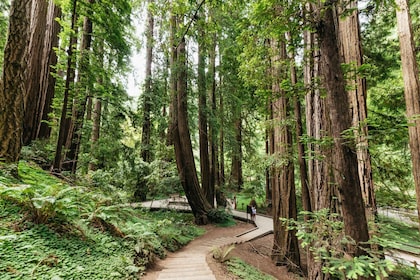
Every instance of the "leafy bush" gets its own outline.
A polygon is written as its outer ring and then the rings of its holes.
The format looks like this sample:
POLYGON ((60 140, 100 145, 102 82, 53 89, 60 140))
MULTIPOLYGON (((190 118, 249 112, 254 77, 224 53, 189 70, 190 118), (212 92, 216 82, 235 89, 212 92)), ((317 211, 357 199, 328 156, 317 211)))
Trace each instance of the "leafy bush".
POLYGON ((265 274, 261 272, 254 267, 247 264, 241 260, 237 258, 233 258, 227 262, 228 269, 231 273, 235 275, 240 279, 244 279, 263 280, 274 280, 275 278, 270 275, 265 274))
POLYGON ((211 222, 216 223, 223 225, 232 225, 232 223, 234 224, 233 218, 232 217, 224 208, 220 207, 221 208, 215 208, 211 209, 208 213, 208 217, 211 222))
POLYGON ((356 244, 350 237, 345 235, 343 228, 344 225, 339 216, 336 214, 329 213, 328 209, 324 209, 317 212, 303 212, 301 213, 308 216, 308 221, 303 221, 285 220, 284 222, 289 223, 291 229, 297 230, 296 235, 301 242, 301 246, 308 249, 314 257, 315 262, 322 263, 322 267, 323 273, 331 275, 340 279, 358 279, 362 277, 374 277, 379 280, 382 277, 388 277, 388 273, 394 269, 395 265, 383 258, 383 251, 369 249, 369 245, 373 248, 386 248, 393 245, 378 236, 372 237, 369 244, 356 244), (350 256, 347 252, 348 246, 356 246, 365 251, 366 255, 354 257, 350 256))

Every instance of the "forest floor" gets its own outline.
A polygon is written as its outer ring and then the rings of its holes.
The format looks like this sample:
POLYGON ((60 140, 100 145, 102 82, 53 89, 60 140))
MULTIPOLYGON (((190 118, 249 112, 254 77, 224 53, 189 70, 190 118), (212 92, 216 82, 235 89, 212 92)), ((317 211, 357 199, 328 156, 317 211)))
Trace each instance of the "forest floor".
MULTIPOLYGON (((270 260, 270 254, 273 242, 273 233, 264 237, 237 245, 230 253, 230 258, 238 258, 266 274, 281 280, 300 279, 296 275, 287 271, 286 267, 282 266, 277 266, 270 260)), ((202 243, 208 243, 219 238, 229 236, 234 236, 244 232, 254 227, 254 226, 248 223, 237 221, 236 225, 231 227, 219 227, 215 225, 208 225, 204 226, 206 233, 188 244, 182 251, 193 251, 202 250, 202 243)), ((214 259, 211 250, 207 250, 202 254, 206 254, 207 263, 217 279, 221 279, 225 280, 230 279, 234 280, 245 278, 240 278, 229 271, 228 267, 225 263, 221 263, 214 259)), ((153 280, 158 279, 158 275, 164 265, 165 260, 178 253, 176 252, 169 254, 166 259, 157 261, 153 267, 146 271, 146 275, 142 276, 142 279, 149 280, 153 280)))

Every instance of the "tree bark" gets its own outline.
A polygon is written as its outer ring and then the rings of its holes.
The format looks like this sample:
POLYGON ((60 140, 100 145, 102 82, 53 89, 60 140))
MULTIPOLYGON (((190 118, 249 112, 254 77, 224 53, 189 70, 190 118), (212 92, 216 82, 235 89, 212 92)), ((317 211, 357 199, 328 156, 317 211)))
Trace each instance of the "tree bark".
MULTIPOLYGON (((341 66, 340 56, 338 47, 337 30, 335 25, 336 19, 334 13, 334 4, 328 3, 329 5, 323 7, 317 31, 319 36, 320 46, 320 58, 323 83, 327 94, 326 99, 327 105, 329 109, 329 116, 332 124, 331 131, 334 143, 332 159, 334 166, 334 179, 341 195, 344 226, 345 234, 353 239, 358 245, 369 240, 368 230, 358 171, 358 162, 355 147, 344 135, 352 126, 352 119, 350 115, 350 101, 345 88, 345 81, 341 66)), ((364 251, 357 247, 350 247, 348 253, 352 256, 358 256, 364 254, 364 251)))
MULTIPOLYGON (((200 161, 201 181, 201 185, 207 200, 210 205, 214 205, 214 189, 211 185, 210 168, 209 143, 208 130, 208 113, 206 83, 206 75, 205 71, 207 50, 205 46, 205 35, 204 29, 205 19, 200 18, 198 23, 198 35, 197 39, 198 43, 198 72, 197 76, 198 96, 198 109, 199 139, 200 161)), ((200 17, 204 17, 203 13, 200 17)))
POLYGON ((16 163, 19 159, 22 143, 24 108, 24 98, 26 91, 26 67, 28 59, 28 48, 30 36, 29 28, 31 0, 12 0, 9 16, 9 28, 6 46, 4 52, 4 60, 3 73, 0 91, 0 161, 8 163, 16 163))
POLYGON ((280 219, 297 219, 297 212, 294 174, 292 133, 287 123, 290 117, 288 109, 288 99, 285 92, 281 90, 280 83, 287 74, 286 69, 282 69, 281 62, 287 59, 285 43, 273 39, 271 41, 272 59, 271 63, 272 85, 272 97, 274 101, 272 106, 273 114, 273 143, 274 155, 276 162, 273 168, 272 202, 273 208, 274 240, 272 254, 272 258, 276 264, 285 264, 292 268, 300 267, 300 258, 298 241, 296 235, 296 230, 288 230, 288 222, 280 219))
POLYGON ((23 141, 23 145, 27 145, 31 143, 31 141, 36 139, 38 126, 39 126, 42 119, 42 109, 44 105, 40 103, 45 100, 41 87, 43 68, 48 67, 47 61, 45 61, 45 57, 43 56, 45 47, 47 18, 48 4, 47 0, 32 1, 31 23, 30 25, 31 33, 29 47, 29 52, 30 54, 27 67, 27 91, 25 95, 25 109, 24 120, 23 141))
MULTIPOLYGON (((373 219, 376 214, 376 202, 372 176, 371 159, 368 147, 367 107, 366 102, 367 91, 366 88, 366 79, 359 74, 359 69, 363 64, 358 12, 357 7, 357 1, 352 1, 346 3, 346 9, 353 9, 350 15, 344 17, 340 16, 339 25, 339 36, 341 55, 343 58, 343 63, 347 64, 349 71, 345 73, 346 79, 346 87, 350 102, 353 128, 356 144, 356 150, 358 162, 358 171, 362 194, 367 212, 368 216, 373 219)), ((338 9, 339 14, 347 11, 338 9)))
POLYGON ((219 165, 218 137, 217 132, 216 125, 217 121, 215 117, 217 114, 217 109, 216 86, 216 43, 217 37, 215 33, 213 37, 214 40, 209 53, 210 64, 209 75, 211 83, 210 91, 211 105, 211 114, 212 120, 209 126, 210 160, 210 187, 215 194, 216 185, 217 187, 221 186, 220 178, 219 165))
POLYGON ((50 120, 49 115, 52 111, 52 104, 55 93, 55 87, 56 79, 54 75, 55 69, 52 67, 56 65, 58 59, 54 48, 58 47, 59 39, 58 35, 61 28, 60 24, 56 19, 61 17, 61 8, 56 5, 53 0, 50 0, 48 10, 47 19, 45 46, 43 55, 46 66, 44 65, 41 76, 41 95, 43 99, 40 102, 41 106, 40 110, 42 113, 42 119, 37 128, 36 139, 46 139, 50 137, 51 132, 51 128, 48 122, 50 120))
MULTIPOLYGON (((294 100, 294 113, 296 128, 295 127, 296 132, 298 156, 299 170, 301 185, 302 205, 304 211, 312 211, 311 200, 311 195, 309 185, 309 180, 308 176, 306 158, 305 160, 306 155, 304 143, 302 142, 303 130, 302 118, 301 107, 301 103, 299 95, 296 91, 293 98, 294 100)), ((295 55, 292 50, 288 54, 289 61, 291 65, 290 68, 290 77, 292 85, 296 86, 298 82, 295 64, 295 55)), ((288 32, 286 35, 289 43, 291 42, 291 36, 288 32)))
MULTIPOLYGON (((150 7, 148 7, 147 20, 146 41, 147 39, 146 50, 146 63, 145 84, 143 96, 143 114, 142 137, 142 141, 141 156, 144 162, 151 162, 152 158, 151 147, 151 130, 152 126, 151 121, 152 99, 153 90, 152 87, 152 65, 153 61, 154 27, 154 18, 150 7)), ((147 4, 152 5, 154 2, 154 0, 149 0, 147 4)))
POLYGON ((97 144, 100 135, 101 119, 102 103, 100 99, 96 99, 94 108, 93 113, 93 121, 91 138, 90 143, 91 141, 91 161, 90 161, 88 166, 89 170, 93 171, 97 170, 97 165, 94 159, 95 159, 95 152, 97 148, 97 144))
POLYGON ((231 163, 231 172, 230 181, 232 185, 236 187, 238 192, 242 190, 243 184, 242 161, 242 121, 241 110, 239 107, 236 113, 234 124, 235 142, 233 146, 233 151, 231 163))
MULTIPOLYGON (((82 130, 84 123, 84 119, 86 111, 86 107, 87 101, 92 85, 88 76, 88 69, 90 62, 90 55, 92 39, 93 25, 91 18, 93 15, 84 16, 83 27, 83 34, 80 46, 80 64, 77 84, 79 89, 76 91, 76 95, 73 100, 72 121, 72 129, 70 138, 71 140, 67 156, 70 161, 71 173, 75 175, 78 162, 78 157, 80 149, 82 136, 82 130)), ((89 5, 93 4, 95 0, 89 0, 89 5)))
MULTIPOLYGON (((409 132, 409 142, 412 160, 412 170, 414 178, 417 200, 417 208, 420 222, 420 118, 419 120, 420 111, 420 86, 417 61, 416 60, 416 54, 411 23, 411 18, 409 8, 408 0, 396 0, 397 7, 396 11, 397 17, 397 25, 400 44, 400 51, 402 66, 402 72, 403 76, 407 118, 409 124, 408 128, 409 132)), ((420 223, 419 224, 419 231, 420 229, 420 223)))
POLYGON ((211 208, 211 206, 207 201, 200 187, 196 170, 188 122, 187 89, 187 76, 186 61, 185 38, 182 37, 177 48, 177 52, 176 67, 178 71, 176 73, 177 88, 176 93, 176 104, 173 104, 173 129, 173 137, 175 154, 180 180, 190 205, 197 224, 204 224, 208 223, 208 212, 211 208))

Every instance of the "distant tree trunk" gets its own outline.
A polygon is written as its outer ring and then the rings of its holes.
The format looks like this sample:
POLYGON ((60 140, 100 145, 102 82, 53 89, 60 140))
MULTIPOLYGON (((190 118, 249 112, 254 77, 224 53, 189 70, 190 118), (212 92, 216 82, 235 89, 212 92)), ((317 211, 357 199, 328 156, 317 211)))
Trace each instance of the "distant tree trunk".
MULTIPOLYGON (((142 137, 142 141, 141 156, 144 162, 151 162, 152 158, 151 147, 151 130, 152 126, 151 121, 152 99, 153 90, 152 87, 152 72, 153 52, 154 36, 153 38, 154 28, 154 18, 152 12, 151 7, 148 7, 147 19, 147 23, 146 37, 147 41, 146 48, 146 62, 145 89, 143 95, 143 116, 142 137)), ((154 4, 154 0, 149 0, 148 3, 150 5, 154 4)))
MULTIPOLYGON (((304 143, 301 140, 303 133, 303 129, 301 107, 301 103, 299 95, 296 91, 293 98, 294 100, 294 111, 296 127, 295 129, 296 133, 297 143, 298 156, 299 170, 301 185, 302 206, 304 211, 312 211, 311 200, 311 195, 310 191, 306 159, 306 155, 304 143)), ((298 84, 295 63, 295 55, 292 50, 288 55, 291 64, 290 69, 291 82, 294 87, 298 84)), ((291 40, 290 34, 287 34, 287 39, 289 43, 291 40)))
POLYGON ((55 154, 54 162, 52 168, 56 172, 61 172, 64 154, 63 153, 63 148, 65 144, 70 131, 71 117, 68 113, 69 111, 69 101, 75 77, 75 72, 73 60, 73 55, 74 49, 77 44, 76 28, 77 18, 77 0, 72 0, 72 9, 71 28, 75 33, 71 35, 67 52, 67 63, 66 78, 64 90, 64 95, 61 114, 60 121, 59 132, 55 154))
MULTIPOLYGON (((4 52, 4 62, 0 93, 0 161, 8 163, 16 163, 19 159, 22 143, 23 122, 24 112, 24 98, 26 91, 26 68, 28 56, 28 47, 30 36, 29 30, 31 1, 27 0, 12 0, 9 16, 9 28, 6 46, 4 52)), ((17 176, 17 166, 15 171, 17 176)))
POLYGON ((209 75, 211 83, 210 89, 211 109, 211 116, 212 120, 210 123, 209 128, 210 158, 210 187, 215 194, 216 185, 218 188, 221 184, 220 180, 219 163, 219 157, 218 138, 216 126, 217 121, 215 117, 217 114, 216 81, 216 34, 213 35, 214 40, 209 53, 210 64, 209 68, 209 75))
POLYGON ((175 14, 171 14, 170 19, 170 67, 171 73, 169 85, 170 90, 170 94, 171 100, 169 108, 169 119, 167 136, 166 143, 169 146, 174 144, 174 135, 173 135, 175 128, 174 120, 176 119, 174 112, 175 108, 173 106, 178 103, 176 99, 177 97, 177 76, 176 72, 178 71, 177 66, 177 44, 176 40, 177 26, 177 18, 175 14))
POLYGON ((27 91, 25 95, 25 107, 23 137, 23 144, 26 145, 30 144, 32 140, 36 140, 38 126, 39 126, 42 119, 42 110, 43 104, 40 103, 45 100, 41 90, 41 74, 44 67, 48 67, 48 63, 43 55, 44 51, 46 36, 45 38, 47 20, 48 2, 44 0, 32 2, 31 24, 30 25, 31 33, 29 47, 29 52, 30 54, 27 67, 27 91))
MULTIPOLYGON (((359 74, 359 69, 363 63, 359 25, 359 20, 357 6, 357 1, 352 1, 346 3, 346 9, 354 9, 351 14, 345 17, 340 17, 339 26, 339 34, 341 49, 341 54, 344 60, 343 62, 348 65, 349 72, 345 73, 346 77, 346 86, 349 97, 351 107, 352 121, 356 143, 356 150, 358 162, 358 172, 361 185, 362 194, 368 215, 373 219, 376 212, 376 202, 373 183, 370 154, 368 148, 367 110, 366 99, 367 94, 366 85, 366 79, 359 74)), ((339 9, 339 13, 346 12, 339 9)))
POLYGON ((52 110, 52 103, 54 96, 56 79, 53 74, 56 70, 52 67, 57 64, 57 55, 54 48, 58 47, 59 39, 58 35, 61 27, 59 23, 55 20, 61 17, 61 8, 54 4, 54 0, 50 0, 48 9, 46 30, 45 34, 46 38, 45 43, 46 43, 43 54, 45 63, 41 77, 41 94, 44 99, 40 101, 41 106, 40 110, 42 113, 42 119, 37 128, 36 138, 42 139, 46 139, 50 137, 51 129, 50 125, 48 123, 50 114, 52 110))
POLYGON ((242 189, 243 185, 242 162, 242 122, 241 111, 239 108, 237 113, 236 118, 234 122, 235 142, 233 146, 233 150, 231 168, 231 174, 230 179, 231 183, 236 187, 238 192, 242 189))
POLYGON ((97 170, 97 165, 94 159, 95 159, 95 152, 97 148, 97 143, 99 139, 100 134, 101 120, 101 116, 102 104, 100 99, 96 99, 94 108, 93 113, 93 121, 91 139, 90 138, 91 146, 91 160, 89 163, 89 167, 88 165, 89 170, 93 171, 97 170))
POLYGON ((219 115, 221 116, 220 121, 219 142, 219 159, 220 163, 219 168, 219 176, 218 174, 219 180, 219 185, 221 186, 225 184, 225 168, 224 147, 224 102, 223 95, 221 92, 219 100, 219 115))
MULTIPOLYGON (((412 161, 412 170, 415 184, 417 199, 417 208, 420 222, 420 118, 419 120, 420 111, 420 86, 417 61, 416 60, 416 54, 411 23, 411 18, 409 8, 408 0, 397 0, 397 10, 396 8, 398 32, 400 44, 400 50, 405 93, 406 109, 407 117, 408 121, 409 139, 412 161)), ((420 229, 420 223, 419 224, 419 231, 420 229)))
MULTIPOLYGON (((198 35, 197 39, 198 43, 198 72, 197 76, 198 96, 198 117, 199 139, 200 161, 201 180, 202 188, 206 197, 206 198, 210 205, 214 205, 214 189, 211 185, 209 148, 208 125, 208 116, 206 82, 206 72, 205 74, 207 50, 205 46, 205 34, 204 30, 205 18, 200 18, 198 23, 198 35)), ((201 17, 205 17, 202 12, 201 17)))
POLYGON ((186 61, 185 38, 182 37, 177 48, 176 65, 177 70, 176 75, 177 84, 176 97, 177 98, 172 100, 177 102, 173 106, 173 137, 175 154, 180 180, 183 187, 197 224, 204 224, 208 223, 208 211, 212 208, 205 198, 199 183, 194 160, 188 122, 187 89, 187 76, 186 61))
MULTIPOLYGON (((342 208, 345 234, 350 237, 358 244, 369 241, 369 237, 364 205, 360 185, 358 170, 358 162, 356 152, 343 134, 352 127, 352 119, 350 115, 350 103, 348 95, 346 91, 344 76, 341 67, 340 56, 338 46, 337 31, 335 27, 336 20, 334 13, 334 7, 330 2, 329 5, 322 7, 322 13, 317 31, 319 36, 320 48, 320 59, 323 82, 326 92, 326 100, 329 111, 329 115, 331 122, 331 130, 334 143, 332 158, 334 166, 334 178, 340 192, 342 201, 342 208)), ((359 248, 351 247, 348 252, 352 256, 358 256, 364 254, 364 251, 359 248)))
MULTIPOLYGON (((67 156, 71 163, 70 165, 72 174, 76 173, 77 166, 82 137, 82 130, 84 123, 84 119, 86 111, 86 106, 89 93, 92 87, 92 84, 88 76, 88 69, 90 62, 90 54, 92 38, 93 26, 91 19, 92 15, 84 16, 83 29, 83 34, 80 46, 80 64, 77 84, 79 85, 79 89, 73 101, 72 121, 71 142, 67 156)), ((89 5, 93 4, 95 0, 89 0, 89 5)))
POLYGON ((273 128, 274 142, 273 140, 274 155, 277 161, 273 169, 272 201, 273 207, 274 239, 272 254, 272 258, 276 264, 285 264, 291 267, 300 267, 300 258, 298 241, 296 235, 296 231, 288 229, 288 223, 279 219, 297 219, 296 193, 295 190, 292 139, 292 134, 287 122, 290 117, 288 110, 288 99, 285 92, 280 87, 280 82, 286 73, 285 69, 281 69, 280 65, 281 61, 286 59, 286 48, 284 42, 280 43, 276 40, 271 41, 273 54, 271 66, 271 71, 273 83, 272 88, 273 103, 272 107, 273 111, 273 128))

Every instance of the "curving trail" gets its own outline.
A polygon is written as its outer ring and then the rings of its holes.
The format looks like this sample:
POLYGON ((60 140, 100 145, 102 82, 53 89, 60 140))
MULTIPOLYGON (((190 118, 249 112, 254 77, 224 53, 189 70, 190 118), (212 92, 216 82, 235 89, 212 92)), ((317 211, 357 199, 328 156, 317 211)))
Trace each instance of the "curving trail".
MULTIPOLYGON (((205 280, 216 280, 217 278, 209 266, 206 260, 207 254, 214 248, 251 241, 258 238, 273 233, 273 227, 272 219, 257 214, 255 224, 248 224, 241 227, 223 228, 212 226, 207 226, 207 232, 202 236, 194 240, 177 252, 169 254, 164 260, 158 260, 153 270, 149 271, 141 278, 147 280, 174 280, 178 279, 205 280)), ((162 200, 160 201, 146 202, 142 204, 143 207, 156 208, 172 208, 180 210, 185 210, 186 206, 181 204, 171 203, 171 200, 162 200)), ((247 217, 246 213, 232 210, 232 215, 236 218, 242 220, 247 221, 247 217)))

